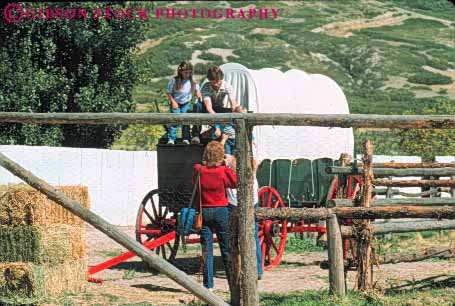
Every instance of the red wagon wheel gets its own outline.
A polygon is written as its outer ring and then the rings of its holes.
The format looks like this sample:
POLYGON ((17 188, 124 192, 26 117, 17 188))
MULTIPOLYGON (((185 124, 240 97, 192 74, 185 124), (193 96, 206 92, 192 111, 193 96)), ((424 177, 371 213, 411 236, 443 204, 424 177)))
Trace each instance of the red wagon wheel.
MULTIPOLYGON (((339 188, 344 187, 340 183, 337 177, 334 177, 331 182, 329 189, 328 197, 327 198, 331 200, 339 197, 347 199, 355 199, 357 195, 361 185, 361 181, 358 177, 354 177, 350 176, 347 181, 346 191, 341 195, 338 194, 339 188)), ((347 260, 349 256, 349 252, 350 250, 352 260, 356 260, 356 247, 355 240, 351 238, 347 238, 343 240, 343 259, 347 260)), ((344 224, 348 225, 352 225, 352 220, 345 220, 344 224)))
MULTIPOLYGON (((259 224, 258 234, 262 253, 262 265, 264 270, 270 270, 279 264, 285 249, 287 234, 287 220, 262 220, 259 224)), ((260 203, 260 207, 277 208, 285 207, 282 199, 278 191, 272 187, 266 186, 262 188, 258 192, 260 203)))
MULTIPOLYGON (((136 240, 140 243, 142 243, 156 239, 168 233, 176 230, 176 221, 175 217, 170 217, 168 209, 159 203, 159 194, 157 189, 155 189, 146 194, 139 207, 136 220, 136 240)), ((166 243, 154 249, 155 253, 170 261, 174 260, 179 246, 178 235, 175 240, 166 243)))

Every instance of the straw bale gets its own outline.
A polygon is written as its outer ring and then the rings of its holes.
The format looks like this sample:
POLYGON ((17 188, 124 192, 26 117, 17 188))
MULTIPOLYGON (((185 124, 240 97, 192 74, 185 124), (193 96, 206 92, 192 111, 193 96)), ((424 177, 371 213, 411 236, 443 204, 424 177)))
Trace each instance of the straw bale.
POLYGON ((86 254, 85 235, 85 227, 65 225, 41 226, 32 226, 24 225, 22 226, 0 226, 0 261, 7 262, 17 262, 50 263, 50 264, 61 263, 67 260, 75 260, 83 258, 86 254))
MULTIPOLYGON (((83 220, 73 214, 64 208, 49 199, 43 194, 25 184, 11 184, 2 186, 0 190, 0 225, 39 225, 60 224, 79 225, 83 224, 83 220)), ((57 186, 56 189, 65 193, 70 198, 77 201, 86 208, 90 207, 88 188, 83 186, 57 186)))
POLYGON ((87 264, 86 260, 79 260, 52 266, 46 265, 38 265, 30 263, 17 262, 11 263, 0 263, 0 305, 8 304, 12 305, 25 304, 38 304, 42 301, 48 298, 57 298, 66 293, 77 293, 85 290, 87 281, 87 264))

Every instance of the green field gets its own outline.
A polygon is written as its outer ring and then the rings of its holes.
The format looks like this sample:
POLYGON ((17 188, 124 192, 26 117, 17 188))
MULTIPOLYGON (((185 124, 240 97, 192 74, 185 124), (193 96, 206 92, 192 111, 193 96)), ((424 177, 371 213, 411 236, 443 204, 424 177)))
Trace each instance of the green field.
MULTIPOLYGON (((249 20, 215 19, 148 19, 145 32, 148 42, 139 53, 138 62, 141 72, 141 83, 135 88, 133 97, 137 105, 137 111, 156 111, 157 103, 161 111, 167 112, 167 101, 164 90, 167 81, 175 72, 176 65, 183 60, 191 60, 195 66, 196 79, 201 81, 208 67, 228 62, 236 62, 253 69, 272 67, 285 71, 295 68, 303 70, 308 73, 319 73, 329 76, 341 86, 347 98, 351 113, 380 114, 427 114, 435 104, 443 102, 453 108, 455 101, 455 88, 453 84, 455 76, 455 7, 447 0, 426 1, 422 0, 356 1, 345 1, 260 2, 250 1, 250 6, 280 8, 279 19, 255 19, 249 20)), ((410 149, 402 145, 403 136, 393 131, 369 131, 359 130, 355 133, 357 145, 370 136, 379 144, 375 151, 377 154, 400 155, 415 155, 410 149)), ((215 7, 216 3, 202 3, 172 4, 175 9, 194 6, 215 7)), ((227 2, 223 6, 246 7, 245 3, 227 2)), ((437 151, 434 155, 455 154, 452 150, 437 151)), ((167 3, 160 3, 161 8, 167 3)))

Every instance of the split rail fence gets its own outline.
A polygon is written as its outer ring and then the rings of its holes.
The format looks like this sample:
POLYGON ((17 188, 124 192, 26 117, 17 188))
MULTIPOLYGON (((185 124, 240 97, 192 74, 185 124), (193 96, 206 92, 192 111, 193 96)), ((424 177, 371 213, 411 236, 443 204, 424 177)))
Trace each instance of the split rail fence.
MULTIPOLYGON (((241 272, 231 288, 231 305, 259 306, 255 255, 254 226, 255 218, 260 219, 266 218, 328 220, 329 253, 330 269, 330 289, 332 293, 344 294, 344 265, 342 256, 341 235, 352 235, 347 228, 340 228, 337 220, 345 218, 365 220, 365 227, 369 225, 369 219, 378 218, 424 218, 455 219, 455 207, 440 206, 424 207, 407 205, 399 207, 391 206, 387 202, 382 206, 369 207, 373 184, 372 169, 371 150, 367 146, 363 166, 364 184, 361 207, 309 208, 284 208, 280 209, 262 208, 254 209, 248 204, 252 202, 251 166, 249 153, 251 144, 248 136, 255 125, 266 125, 376 128, 401 128, 450 129, 455 128, 455 116, 410 116, 388 115, 284 114, 219 114, 215 115, 205 114, 154 114, 142 113, 138 114, 114 113, 21 113, 5 112, 0 114, 0 124, 13 123, 54 124, 78 124, 93 125, 116 124, 199 124, 232 123, 236 126, 237 138, 236 145, 238 152, 237 170, 239 183, 238 194, 239 199, 238 244, 240 255, 233 258, 237 270, 241 272), (238 262, 239 257, 244 260, 238 262)), ((104 220, 75 201, 71 200, 48 184, 0 153, 0 165, 5 168, 54 201, 72 212, 129 250, 135 253, 154 268, 166 275, 210 305, 228 305, 222 299, 203 287, 177 268, 160 258, 104 220)), ((369 256, 363 256, 365 263, 359 263, 359 274, 365 273, 368 277, 369 256)), ((368 239, 360 242, 366 253, 370 248, 368 239)), ((446 181, 443 186, 455 186, 455 180, 446 181)), ((391 182, 381 181, 382 186, 398 186, 391 182)), ((432 183, 411 182, 417 186, 430 185, 432 183)), ((408 182, 399 186, 407 186, 412 183, 408 182)))

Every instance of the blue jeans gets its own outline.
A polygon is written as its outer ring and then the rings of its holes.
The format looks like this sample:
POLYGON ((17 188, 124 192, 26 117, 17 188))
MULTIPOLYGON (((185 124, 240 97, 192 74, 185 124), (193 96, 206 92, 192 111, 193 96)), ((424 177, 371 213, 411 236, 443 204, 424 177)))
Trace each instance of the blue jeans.
MULTIPOLYGON (((187 113, 189 108, 191 104, 192 103, 188 102, 184 104, 178 104, 178 107, 175 109, 170 108, 170 112, 173 113, 187 113)), ((168 139, 176 141, 175 140, 177 136, 177 130, 179 126, 177 125, 170 125, 168 129, 168 139)), ((184 125, 183 127, 182 125, 182 139, 190 140, 189 126, 188 125, 184 125)))
POLYGON ((225 153, 225 154, 234 155, 235 155, 237 151, 235 145, 235 139, 227 139, 224 145, 225 153))
MULTIPOLYGON (((198 102, 194 104, 193 109, 193 113, 205 113, 207 112, 205 106, 202 102, 198 102)), ((199 136, 199 135, 201 131, 201 126, 199 125, 193 125, 192 130, 192 137, 194 137, 199 136)))
MULTIPOLYGON (((258 273, 258 277, 262 277, 263 273, 262 264, 262 251, 259 239, 258 232, 259 229, 258 224, 260 223, 256 222, 255 223, 255 235, 256 247, 257 265, 258 273)), ((257 203, 254 207, 256 208, 260 206, 257 203)))
POLYGON ((200 238, 204 263, 203 272, 203 285, 207 288, 213 288, 214 284, 213 280, 214 270, 213 245, 213 231, 216 233, 224 266, 226 272, 226 276, 229 283, 230 275, 230 257, 229 234, 229 212, 228 207, 215 207, 211 208, 207 207, 202 208, 203 225, 200 238))
MULTIPOLYGON (((207 110, 204 103, 202 102, 198 102, 194 104, 193 109, 193 113, 207 113, 207 110)), ((226 113, 231 112, 231 110, 227 108, 221 107, 214 107, 213 105, 213 110, 217 113, 226 113)), ((199 135, 201 131, 201 126, 195 125, 192 128, 192 137, 199 136, 199 135)), ((211 137, 214 139, 217 137, 211 137)))

